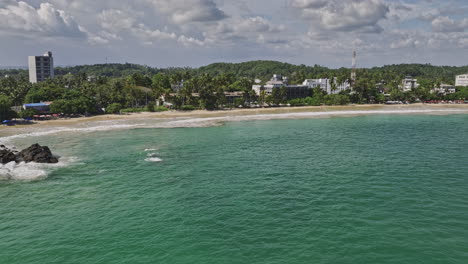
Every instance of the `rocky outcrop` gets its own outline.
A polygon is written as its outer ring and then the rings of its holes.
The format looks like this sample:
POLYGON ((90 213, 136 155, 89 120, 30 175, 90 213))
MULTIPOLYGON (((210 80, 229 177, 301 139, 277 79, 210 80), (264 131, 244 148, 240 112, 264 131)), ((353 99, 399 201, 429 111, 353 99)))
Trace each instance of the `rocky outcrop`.
POLYGON ((14 151, 9 149, 4 146, 0 146, 0 163, 5 164, 14 161, 17 163, 23 162, 30 163, 28 162, 45 163, 58 163, 58 159, 53 155, 50 149, 46 146, 42 146, 38 144, 35 144, 25 149, 20 152, 14 151))
POLYGON ((0 149, 0 163, 2 164, 6 164, 13 161, 16 161, 16 155, 10 150, 5 148, 1 148, 3 149, 0 149))

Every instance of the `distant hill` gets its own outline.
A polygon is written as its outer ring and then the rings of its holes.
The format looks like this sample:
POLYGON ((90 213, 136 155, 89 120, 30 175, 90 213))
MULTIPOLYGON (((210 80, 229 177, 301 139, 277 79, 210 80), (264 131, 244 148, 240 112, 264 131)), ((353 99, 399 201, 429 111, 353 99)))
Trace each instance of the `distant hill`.
MULTIPOLYGON (((216 63, 198 68, 155 68, 147 66, 129 63, 121 64, 106 64, 86 65, 66 67, 56 67, 55 71, 56 75, 75 74, 84 74, 97 76, 118 77, 125 77, 136 73, 151 76, 159 72, 163 72, 169 74, 179 72, 188 72, 192 75, 211 74, 209 75, 232 74, 236 77, 258 78, 264 81, 269 79, 274 74, 281 74, 288 77, 295 82, 308 78, 321 78, 335 76, 349 76, 350 72, 349 68, 332 69, 317 65, 312 66, 300 65, 296 65, 275 61, 250 61, 241 63, 216 63)), ((468 73, 468 66, 454 67, 456 66, 435 66, 428 64, 400 64, 396 65, 388 65, 381 67, 376 67, 363 69, 359 69, 357 74, 364 73, 376 76, 382 76, 382 78, 389 75, 402 77, 408 75, 410 75, 416 78, 439 80, 448 83, 453 83, 455 75, 468 73)), ((11 76, 27 76, 27 69, 0 69, 0 76, 7 74, 11 76)))
MULTIPOLYGON (((231 73, 238 77, 259 78, 263 80, 269 79, 272 74, 281 74, 295 79, 308 78, 321 78, 325 77, 345 75, 349 76, 351 70, 347 68, 333 69, 317 65, 312 66, 300 65, 295 65, 273 61, 251 61, 242 63, 217 63, 202 67, 198 69, 198 73, 206 73, 214 75, 224 73, 231 73), (298 74, 301 78, 295 78, 298 74)), ((468 66, 457 67, 455 66, 435 66, 428 64, 399 64, 397 65, 388 65, 381 67, 358 69, 358 73, 365 71, 373 75, 379 74, 383 76, 391 74, 403 77, 409 75, 415 78, 430 79, 438 79, 452 84, 456 75, 468 73, 468 66)))
POLYGON ((248 61, 250 62, 236 63, 216 63, 196 69, 199 74, 204 73, 215 75, 225 73, 229 73, 233 74, 237 77, 258 78, 264 80, 270 79, 273 74, 279 74, 290 77, 295 74, 301 73, 308 74, 324 74, 330 71, 328 68, 316 65, 314 66, 296 65, 274 61, 248 61))
POLYGON ((134 64, 126 63, 124 64, 106 64, 86 65, 66 67, 55 67, 55 75, 64 75, 69 73, 74 74, 84 74, 97 76, 118 77, 128 76, 133 74, 138 73, 146 75, 152 75, 157 73, 157 69, 146 66, 134 64))
POLYGON ((17 69, 28 69, 28 67, 26 66, 0 66, 0 70, 4 70, 17 69))

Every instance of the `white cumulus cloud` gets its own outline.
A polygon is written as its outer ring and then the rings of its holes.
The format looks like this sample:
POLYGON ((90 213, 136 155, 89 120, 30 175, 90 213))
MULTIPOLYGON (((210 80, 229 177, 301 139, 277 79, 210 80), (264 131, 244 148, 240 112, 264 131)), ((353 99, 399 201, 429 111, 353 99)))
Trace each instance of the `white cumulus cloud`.
POLYGON ((312 26, 323 30, 347 32, 352 31, 370 33, 377 33, 382 31, 382 27, 378 23, 385 18, 389 12, 389 7, 387 3, 382 0, 352 0, 348 1, 334 0, 325 1, 313 0, 294 0, 290 3, 292 7, 298 9, 303 18, 309 21, 312 26))
POLYGON ((170 17, 173 22, 177 24, 181 24, 193 22, 207 22, 218 21, 223 19, 227 17, 227 16, 222 10, 221 11, 213 0, 194 0, 190 1, 182 0, 148 0, 157 10, 170 17))
POLYGON ((0 7, 0 31, 12 34, 20 34, 24 33, 35 34, 42 36, 48 36, 79 37, 86 37, 85 31, 75 20, 75 19, 66 12, 58 9, 53 5, 49 3, 41 3, 38 9, 25 2, 20 1, 16 3, 9 2, 4 7, 0 7))
POLYGON ((463 32, 468 29, 468 18, 466 18, 462 20, 457 21, 450 18, 446 16, 441 16, 434 19, 431 24, 433 32, 463 32))

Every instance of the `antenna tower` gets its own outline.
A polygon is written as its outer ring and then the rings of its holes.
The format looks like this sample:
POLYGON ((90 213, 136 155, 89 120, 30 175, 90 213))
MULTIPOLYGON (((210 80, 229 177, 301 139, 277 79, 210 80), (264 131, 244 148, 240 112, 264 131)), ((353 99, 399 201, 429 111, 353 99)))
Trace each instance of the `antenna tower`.
POLYGON ((356 66, 356 61, 357 55, 356 51, 353 52, 352 67, 351 78, 352 86, 354 87, 357 77, 356 66))

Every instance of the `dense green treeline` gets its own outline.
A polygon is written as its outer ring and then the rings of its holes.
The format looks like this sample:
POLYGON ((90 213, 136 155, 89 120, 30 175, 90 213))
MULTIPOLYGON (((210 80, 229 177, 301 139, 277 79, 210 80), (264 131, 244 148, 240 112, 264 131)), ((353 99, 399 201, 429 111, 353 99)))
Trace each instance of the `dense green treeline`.
MULTIPOLYGON (((300 83, 307 78, 326 78, 332 76, 349 76, 351 70, 347 68, 333 69, 317 65, 312 66, 300 65, 296 65, 274 61, 252 61, 241 63, 216 63, 206 66, 198 68, 154 68, 147 66, 127 63, 123 64, 104 64, 88 65, 65 67, 57 67, 55 70, 56 75, 65 75, 70 73, 74 75, 81 74, 87 74, 88 76, 125 77, 136 73, 144 75, 151 76, 157 73, 173 74, 178 73, 188 73, 193 76, 200 76, 204 74, 209 74, 213 76, 221 74, 231 74, 237 78, 243 77, 251 79, 259 79, 263 81, 269 80, 272 74, 280 74, 290 77, 291 83, 300 83)), ((454 67, 456 66, 436 66, 428 64, 399 64, 397 65, 387 65, 382 67, 378 67, 358 69, 358 73, 367 73, 374 75, 386 76, 394 76, 401 78, 409 75, 415 78, 437 80, 444 83, 450 84, 454 84, 455 75, 464 74, 468 73, 468 66, 454 67)), ((10 69, 6 70, 0 70, 0 76, 8 75, 15 76, 27 77, 27 70, 15 69, 10 69)))
MULTIPOLYGON (((436 100, 468 100, 468 88, 458 87, 455 94, 437 94, 434 89, 442 83, 453 84, 454 75, 468 72, 468 67, 442 67, 427 65, 392 65, 376 68, 358 70, 357 80, 352 90, 343 91, 339 94, 328 95, 320 89, 311 89, 306 98, 293 99, 288 97, 286 88, 277 88, 269 95, 264 92, 258 95, 251 89, 257 78, 264 82, 271 78, 272 74, 282 74, 290 77, 290 83, 300 83, 307 78, 335 78, 340 83, 347 81, 350 75, 350 69, 343 68, 332 70, 319 66, 292 65, 284 63, 267 61, 258 61, 237 64, 223 63, 211 65, 197 69, 181 68, 156 69, 145 66, 130 64, 107 64, 87 66, 79 66, 56 69, 56 78, 35 84, 29 83, 26 70, 3 70, 10 76, 0 78, 0 119, 10 119, 16 114, 10 110, 12 106, 20 106, 26 103, 53 102, 50 108, 52 113, 58 113, 66 115, 148 111, 164 111, 163 103, 176 109, 182 110, 205 109, 209 110, 235 107, 274 106, 289 104, 293 106, 310 105, 340 105, 352 103, 383 103, 389 100, 414 102, 436 100), (418 79, 419 87, 403 93, 400 87, 402 78, 407 75, 412 75, 418 79)), ((32 116, 33 112, 29 111, 18 114, 23 117, 32 116)), ((332 90, 337 88, 332 82, 332 90)))

